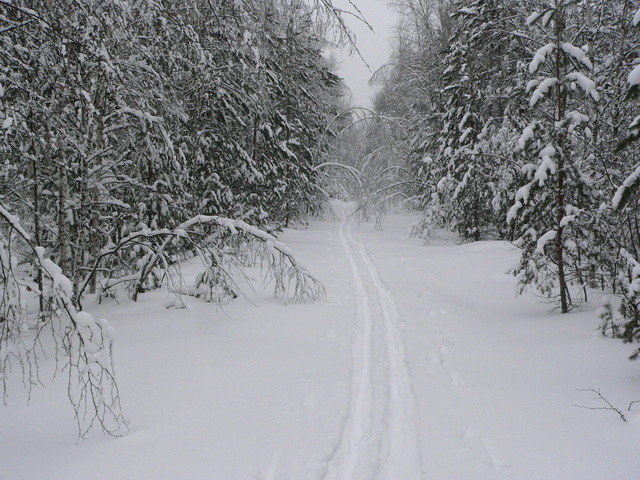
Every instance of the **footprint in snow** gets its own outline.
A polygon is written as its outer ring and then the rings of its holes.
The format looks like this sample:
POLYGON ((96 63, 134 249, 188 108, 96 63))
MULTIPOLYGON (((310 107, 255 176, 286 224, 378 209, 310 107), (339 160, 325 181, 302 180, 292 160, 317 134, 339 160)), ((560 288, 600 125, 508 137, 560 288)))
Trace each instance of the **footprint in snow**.
POLYGON ((312 392, 310 392, 306 399, 304 401, 302 405, 305 409, 312 409, 317 406, 318 401, 316 395, 312 392))
POLYGON ((485 436, 478 430, 472 427, 468 427, 460 437, 462 440, 469 442, 477 441, 488 458, 489 460, 486 464, 492 469, 496 471, 507 469, 512 467, 512 465, 504 461, 499 453, 499 450, 493 441, 485 436))
POLYGON ((456 372, 450 372, 450 377, 452 386, 465 388, 473 390, 474 388, 472 385, 468 384, 468 383, 461 375, 456 372))
POLYGON ((441 354, 434 354, 436 355, 426 357, 428 365, 443 365, 445 361, 441 354))
POLYGON ((333 324, 327 333, 327 339, 331 340, 335 340, 338 337, 335 326, 333 324))

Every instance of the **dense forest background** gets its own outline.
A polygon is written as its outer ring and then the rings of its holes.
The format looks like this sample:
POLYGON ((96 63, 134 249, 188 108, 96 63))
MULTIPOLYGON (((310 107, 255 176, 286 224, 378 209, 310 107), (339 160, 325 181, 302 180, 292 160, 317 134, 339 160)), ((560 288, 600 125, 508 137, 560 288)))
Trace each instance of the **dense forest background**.
POLYGON ((320 213, 329 197, 357 200, 361 216, 379 215, 391 204, 424 212, 413 233, 428 240, 437 228, 455 229, 463 240, 498 239, 512 241, 522 253, 514 272, 521 292, 532 286, 565 312, 587 300, 593 290, 611 295, 601 311, 603 333, 629 342, 640 340, 640 142, 639 92, 640 20, 637 2, 626 0, 392 0, 400 16, 391 59, 372 79, 379 88, 372 111, 358 115, 346 105, 344 84, 326 52, 334 45, 353 45, 354 38, 344 26, 344 13, 325 0, 52 1, 0 0, 0 382, 16 363, 26 378, 32 378, 41 336, 30 343, 27 332, 48 330, 68 354, 71 383, 79 386, 78 394, 70 394, 80 420, 117 434, 124 427, 112 370, 109 325, 81 311, 86 294, 109 296, 123 286, 133 299, 145 290, 166 284, 176 292, 223 302, 239 296, 233 269, 265 261, 278 294, 305 301, 322 298, 322 288, 276 238, 278 231, 320 213), (182 292, 173 274, 181 258, 199 254, 208 266, 193 290, 182 292))
POLYGON ((109 322, 97 322, 81 309, 85 294, 113 295, 123 285, 134 300, 140 292, 165 284, 176 291, 223 303, 239 294, 231 268, 265 261, 275 281, 276 295, 284 295, 290 282, 293 300, 322 297, 322 288, 271 234, 318 211, 324 197, 315 167, 339 125, 344 87, 322 52, 329 43, 350 40, 339 13, 326 1, 272 0, 158 2, 152 1, 4 1, 0 2, 0 158, 0 382, 15 363, 31 386, 40 345, 23 341, 28 330, 49 331, 69 355, 71 383, 80 387, 72 398, 82 430, 96 423, 112 433, 122 429, 117 390, 112 374, 109 322), (177 259, 199 254, 208 266, 192 291, 181 292, 177 259))

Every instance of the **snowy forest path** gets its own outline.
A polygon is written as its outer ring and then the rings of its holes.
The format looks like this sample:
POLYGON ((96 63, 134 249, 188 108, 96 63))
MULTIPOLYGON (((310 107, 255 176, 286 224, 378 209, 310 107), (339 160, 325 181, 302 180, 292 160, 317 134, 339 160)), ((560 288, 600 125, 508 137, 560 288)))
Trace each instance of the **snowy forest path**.
POLYGON ((422 478, 421 458, 416 427, 416 401, 405 356, 405 348, 402 332, 402 320, 393 295, 384 283, 364 244, 355 237, 349 219, 349 206, 345 204, 334 204, 334 211, 341 221, 340 240, 348 259, 353 280, 356 306, 352 355, 351 395, 348 413, 340 440, 329 462, 325 478, 333 480, 384 479, 396 479, 417 480, 422 478))

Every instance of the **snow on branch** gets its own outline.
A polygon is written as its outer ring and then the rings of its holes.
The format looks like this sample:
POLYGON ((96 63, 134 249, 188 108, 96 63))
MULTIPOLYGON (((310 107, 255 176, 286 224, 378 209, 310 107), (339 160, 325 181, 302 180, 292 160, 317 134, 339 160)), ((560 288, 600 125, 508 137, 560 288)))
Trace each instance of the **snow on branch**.
POLYGON ((297 261, 292 250, 286 245, 278 240, 272 235, 241 220, 232 219, 216 216, 199 215, 178 226, 178 231, 186 231, 197 225, 213 224, 223 228, 233 235, 237 235, 242 232, 261 244, 263 248, 262 254, 269 260, 269 269, 275 283, 274 295, 278 298, 284 297, 287 291, 292 291, 288 298, 294 302, 308 302, 315 301, 325 298, 326 294, 323 286, 301 263, 297 261))
POLYGON ((29 242, 31 241, 31 237, 22 227, 17 216, 11 214, 5 209, 0 205, 0 217, 2 217, 5 222, 9 224, 9 226, 16 230, 25 241, 29 242))
POLYGON ((530 192, 533 182, 530 182, 519 188, 516 193, 515 202, 509 210, 507 214, 507 224, 511 224, 516 217, 519 211, 528 201, 530 194, 530 192))
POLYGON ((523 129, 523 131, 517 142, 518 146, 520 150, 524 150, 527 144, 534 136, 534 130, 536 126, 536 121, 523 129))
POLYGON ((556 43, 548 43, 536 51, 532 60, 529 66, 529 70, 531 74, 535 73, 539 68, 542 63, 546 60, 546 56, 553 51, 556 47, 556 43))
POLYGON ((581 63, 589 70, 593 70, 593 66, 586 54, 583 50, 569 43, 561 43, 561 49, 566 53, 581 63))
POLYGON ((640 165, 638 165, 633 173, 632 173, 625 179, 623 183, 617 190, 612 200, 612 205, 614 209, 618 209, 627 204, 630 199, 632 194, 640 188, 640 165))
POLYGON ((634 69, 629 73, 627 81, 630 86, 640 85, 640 64, 636 65, 634 69))
POLYGON ((600 98, 596 88, 595 82, 587 77, 583 74, 579 72, 572 72, 566 75, 565 79, 577 82, 587 95, 591 96, 592 99, 597 102, 600 98))
POLYGON ((343 164, 338 162, 325 162, 319 165, 318 165, 313 168, 314 171, 319 171, 326 167, 337 167, 345 170, 351 174, 356 181, 360 184, 362 183, 362 173, 356 168, 352 166, 343 164))
POLYGON ((549 174, 556 174, 556 166, 554 161, 552 157, 557 153, 555 148, 551 145, 547 145, 546 147, 541 150, 539 154, 541 162, 539 166, 534 175, 534 179, 538 181, 541 187, 547 179, 549 174))
POLYGON ((8 227, 6 236, 0 228, 0 314, 2 327, 0 331, 0 379, 6 397, 6 379, 11 370, 11 359, 15 359, 21 368, 25 385, 29 386, 38 381, 38 358, 37 352, 45 348, 42 339, 44 331, 48 331, 53 341, 55 352, 52 356, 57 358, 61 348, 64 353, 68 375, 68 395, 75 412, 79 438, 83 438, 95 425, 110 435, 117 436, 127 433, 128 427, 122 413, 119 391, 114 375, 112 352, 114 331, 107 320, 95 321, 91 315, 75 308, 73 300, 73 285, 55 262, 45 256, 45 249, 33 244, 29 235, 21 226, 18 218, 0 206, 0 223, 8 227), (16 245, 12 240, 13 232, 17 232, 22 244, 30 251, 33 263, 46 279, 45 287, 42 292, 33 288, 23 272, 19 270, 15 255, 16 245), (44 308, 34 312, 27 307, 33 297, 39 297, 44 308))
POLYGON ((525 22, 527 26, 529 26, 533 24, 540 18, 542 14, 538 12, 533 12, 527 17, 526 22, 525 22))
POLYGON ((555 8, 546 8, 542 13, 535 11, 528 16, 525 23, 529 27, 535 24, 542 19, 541 22, 543 27, 546 27, 549 23, 555 12, 555 8))
POLYGON ((532 95, 530 101, 530 106, 532 107, 536 105, 540 99, 541 99, 547 94, 549 90, 558 83, 558 78, 547 78, 538 84, 537 88, 532 95))
MULTIPOLYGON (((113 244, 101 250, 94 260, 93 266, 89 268, 83 280, 79 283, 74 300, 76 305, 81 306, 82 297, 86 289, 99 268, 104 264, 104 261, 110 257, 115 256, 121 251, 132 246, 148 243, 151 239, 155 238, 168 239, 167 244, 172 236, 180 236, 181 232, 178 231, 174 232, 168 229, 160 229, 150 230, 145 228, 139 231, 129 234, 118 241, 117 244, 113 244)), ((114 279, 110 278, 107 283, 109 287, 126 280, 127 281, 139 281, 143 274, 143 270, 135 271, 137 272, 125 274, 123 278, 114 279)))
POLYGON ((539 238, 536 243, 536 247, 535 252, 542 254, 544 253, 544 249, 548 242, 556 238, 557 234, 557 230, 550 230, 539 238))

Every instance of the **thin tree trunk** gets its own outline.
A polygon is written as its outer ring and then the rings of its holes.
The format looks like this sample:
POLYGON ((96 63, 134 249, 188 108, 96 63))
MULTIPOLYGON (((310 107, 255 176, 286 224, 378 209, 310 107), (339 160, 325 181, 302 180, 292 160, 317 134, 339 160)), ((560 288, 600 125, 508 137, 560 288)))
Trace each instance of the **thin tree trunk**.
MULTIPOLYGON (((32 166, 33 184, 33 197, 34 219, 34 238, 36 246, 42 246, 39 202, 39 187, 38 174, 37 161, 34 156, 31 162, 32 166)), ((44 288, 42 267, 38 262, 37 271, 37 283, 40 294, 38 295, 39 303, 39 311, 41 315, 45 308, 44 299, 42 293, 44 288)))
MULTIPOLYGON (((91 206, 90 210, 91 214, 90 245, 90 258, 89 263, 94 261, 98 256, 100 248, 99 221, 100 211, 100 195, 99 188, 102 174, 100 168, 94 168, 94 175, 96 176, 90 198, 91 206)), ((104 147, 103 138, 104 123, 103 120, 103 110, 101 102, 103 89, 101 84, 97 90, 95 104, 98 108, 96 136, 96 148, 100 153, 104 147)), ((89 294, 95 294, 97 285, 97 273, 95 270, 91 277, 89 285, 89 294)), ((100 154, 95 158, 96 166, 99 166, 102 162, 102 155, 100 154)))
MULTIPOLYGON (((565 214, 565 206, 566 200, 564 191, 566 179, 565 160, 565 137, 561 129, 557 135, 558 164, 557 169, 556 225, 556 260, 558 271, 558 280, 560 292, 561 313, 568 313, 568 297, 567 292, 568 288, 565 275, 564 248, 564 229, 561 224, 565 214)), ((562 83, 560 81, 563 77, 564 58, 560 46, 562 42, 562 35, 564 27, 564 8, 556 0, 556 14, 555 18, 556 36, 556 44, 555 73, 558 80, 555 87, 556 93, 556 122, 558 123, 564 120, 565 114, 566 98, 562 83)))
POLYGON ((69 271, 68 258, 69 260, 69 237, 67 229, 66 210, 66 205, 68 194, 67 175, 66 166, 63 158, 59 158, 58 198, 58 216, 57 220, 58 226, 58 249, 59 257, 58 264, 65 274, 68 275, 69 271))

